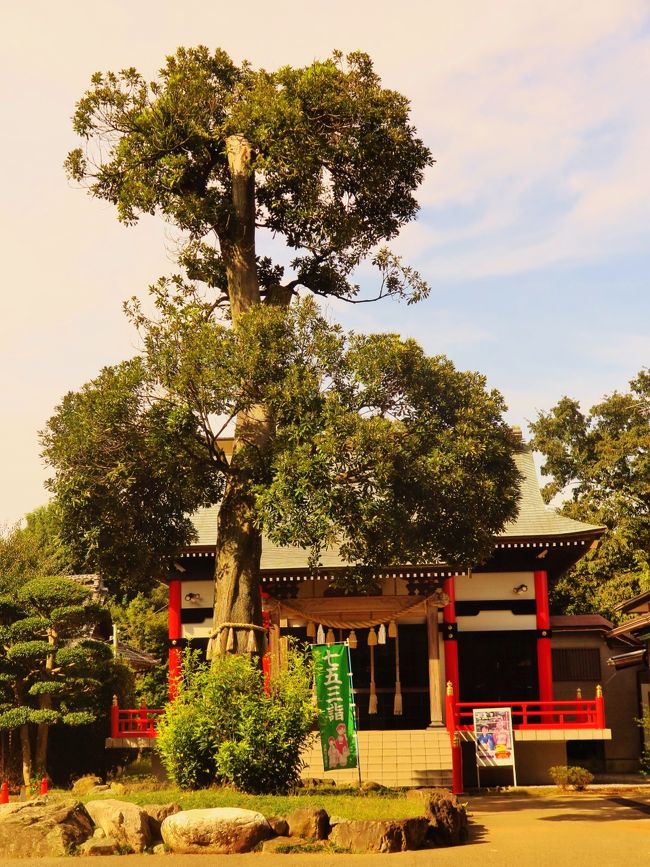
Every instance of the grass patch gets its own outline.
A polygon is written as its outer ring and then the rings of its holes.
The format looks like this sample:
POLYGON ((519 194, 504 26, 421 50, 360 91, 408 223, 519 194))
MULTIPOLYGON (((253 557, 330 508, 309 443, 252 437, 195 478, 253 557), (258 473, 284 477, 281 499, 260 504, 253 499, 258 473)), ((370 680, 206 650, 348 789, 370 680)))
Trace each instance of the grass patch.
POLYGON ((303 844, 287 844, 276 846, 274 852, 280 854, 297 854, 312 853, 335 854, 349 854, 351 850, 326 841, 320 842, 306 842, 303 844))
POLYGON ((117 796, 113 793, 90 794, 79 798, 84 802, 105 797, 128 801, 139 805, 178 802, 183 809, 201 809, 217 807, 236 807, 257 811, 266 816, 285 816, 299 808, 323 808, 330 814, 349 819, 365 819, 372 820, 409 818, 422 815, 423 807, 421 798, 407 798, 403 791, 362 792, 342 789, 324 788, 298 794, 283 796, 243 794, 227 787, 217 787, 196 791, 183 791, 173 787, 160 788, 140 785, 131 787, 124 779, 126 793, 117 796))

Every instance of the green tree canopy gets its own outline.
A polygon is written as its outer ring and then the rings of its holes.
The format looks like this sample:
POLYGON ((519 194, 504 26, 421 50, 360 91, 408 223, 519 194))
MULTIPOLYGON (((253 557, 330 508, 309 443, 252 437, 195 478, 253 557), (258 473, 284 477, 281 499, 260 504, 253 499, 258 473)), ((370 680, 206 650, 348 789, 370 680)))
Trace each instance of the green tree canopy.
POLYGON ((384 278, 379 294, 425 294, 426 285, 387 251, 376 252, 377 245, 392 238, 418 211, 413 193, 432 158, 409 122, 409 100, 394 91, 383 88, 368 55, 357 52, 296 69, 286 66, 274 72, 253 69, 247 62, 237 67, 223 50, 181 49, 168 58, 157 79, 149 84, 134 68, 93 76, 91 88, 77 105, 73 128, 88 144, 70 153, 66 165, 72 178, 87 184, 92 194, 116 204, 120 220, 130 225, 143 213, 161 213, 190 238, 180 258, 194 276, 217 289, 217 303, 230 304, 233 315, 260 299, 284 299, 301 285, 316 293, 356 299, 360 289, 350 278, 359 262, 371 253, 384 278), (284 268, 268 259, 255 259, 255 234, 261 227, 282 238, 295 255, 291 275, 283 285, 284 268))
POLYGON ((11 527, 0 529, 0 593, 11 591, 30 579, 42 575, 69 574, 77 570, 78 564, 71 550, 62 540, 61 514, 53 501, 46 505, 38 508, 27 514, 23 521, 11 527))
POLYGON ((274 417, 273 435, 260 444, 251 439, 239 456, 253 493, 250 520, 276 543, 310 548, 315 563, 324 545, 339 543, 348 561, 363 566, 412 561, 473 563, 488 555, 493 534, 514 514, 517 490, 510 432, 502 420, 503 402, 497 392, 487 392, 481 375, 459 372, 443 357, 428 358, 414 341, 391 335, 352 335, 329 323, 309 300, 284 308, 257 307, 243 317, 236 331, 216 319, 210 306, 184 296, 182 305, 166 295, 158 301, 164 313, 154 322, 138 314, 147 354, 103 373, 79 393, 68 395, 43 436, 46 456, 58 471, 51 485, 73 532, 103 571, 128 573, 133 561, 137 567, 147 532, 161 531, 157 556, 171 558, 192 536, 185 514, 207 501, 217 502, 225 478, 235 474, 223 451, 218 435, 236 415, 262 403, 274 417), (106 407, 113 414, 118 406, 121 425, 107 423, 106 407), (154 447, 130 449, 135 438, 154 447), (138 389, 134 400, 132 372, 138 389), (114 541, 112 527, 120 528, 114 541))
MULTIPOLYGON (((67 396, 44 435, 45 455, 57 471, 53 484, 71 538, 77 535, 95 558, 124 575, 137 549, 162 560, 189 538, 188 514, 205 502, 220 501, 216 569, 215 622, 260 623, 259 570, 262 528, 279 542, 308 546, 316 559, 323 544, 339 538, 350 561, 363 564, 426 553, 466 561, 484 554, 489 536, 513 513, 516 488, 510 438, 502 422, 500 397, 486 393, 481 377, 458 373, 444 359, 427 359, 415 345, 392 336, 344 338, 305 303, 288 310, 300 291, 356 303, 392 295, 416 301, 429 292, 425 281, 384 246, 418 211, 414 193, 432 159, 410 122, 408 99, 382 86, 369 57, 360 52, 272 72, 234 63, 222 50, 178 49, 150 84, 134 69, 98 74, 77 106, 73 125, 85 144, 68 155, 67 172, 97 197, 115 204, 119 219, 128 225, 144 214, 160 214, 181 232, 180 274, 154 287, 160 318, 148 321, 135 304, 130 309, 146 343, 143 357, 104 371, 78 394, 67 396), (365 295, 355 281, 355 270, 365 260, 377 268, 377 289, 365 295), (260 231, 285 244, 277 261, 256 254, 260 231), (227 461, 218 438, 228 422, 234 422, 233 456, 227 461)), ((134 574, 159 567, 153 562, 140 562, 134 574)))
POLYGON ((0 729, 18 730, 21 742, 24 782, 29 785, 33 770, 42 775, 46 770, 49 727, 55 724, 82 725, 95 721, 94 699, 101 687, 111 663, 111 652, 108 645, 90 638, 90 630, 102 615, 102 611, 90 602, 88 590, 71 579, 60 576, 33 579, 23 584, 17 592, 0 596, 0 729))
POLYGON ((531 426, 534 436, 532 445, 546 457, 542 472, 553 477, 543 492, 547 502, 559 493, 566 497, 561 512, 573 518, 607 526, 609 530, 596 550, 589 553, 556 587, 553 600, 555 608, 572 613, 598 611, 616 620, 615 604, 650 587, 650 371, 643 370, 631 382, 629 392, 610 394, 584 414, 577 401, 564 397, 547 413, 541 413, 531 426))

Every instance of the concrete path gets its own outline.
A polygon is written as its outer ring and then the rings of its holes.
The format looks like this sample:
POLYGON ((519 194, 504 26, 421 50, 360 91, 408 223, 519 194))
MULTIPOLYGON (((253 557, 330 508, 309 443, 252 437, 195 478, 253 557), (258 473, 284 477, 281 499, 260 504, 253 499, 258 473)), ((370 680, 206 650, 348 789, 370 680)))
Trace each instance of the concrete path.
MULTIPOLYGON (((149 855, 38 859, 38 867, 118 867, 254 867, 369 867, 380 862, 398 867, 523 867, 646 867, 650 864, 650 794, 613 790, 604 794, 573 794, 552 799, 514 794, 471 797, 469 803, 471 817, 471 838, 465 846, 448 849, 439 849, 388 855, 266 855, 261 853, 227 856, 153 856, 149 855)), ((0 867, 26 867, 28 860, 4 859, 0 858, 0 867)))

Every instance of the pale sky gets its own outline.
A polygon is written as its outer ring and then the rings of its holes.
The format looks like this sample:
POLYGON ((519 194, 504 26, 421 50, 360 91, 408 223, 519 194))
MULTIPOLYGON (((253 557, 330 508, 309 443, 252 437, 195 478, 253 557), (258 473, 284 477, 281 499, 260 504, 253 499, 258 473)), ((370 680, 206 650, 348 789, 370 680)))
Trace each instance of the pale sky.
POLYGON ((624 389, 637 371, 650 363, 650 293, 648 289, 650 206, 650 111, 650 5, 634 0, 502 0, 498 2, 349 0, 216 3, 212 0, 93 0, 32 0, 22 3, 0 0, 0 95, 3 121, 0 148, 2 287, 0 294, 0 390, 4 415, 0 433, 0 524, 10 523, 47 500, 37 435, 66 391, 80 387, 102 367, 134 355, 137 340, 121 311, 121 302, 172 270, 170 228, 154 217, 128 229, 117 223, 113 208, 69 184, 61 167, 67 151, 77 145, 69 120, 94 71, 134 66, 150 78, 178 45, 223 47, 237 62, 246 57, 256 66, 304 65, 335 49, 368 51, 384 83, 411 98, 413 121, 437 160, 419 194, 422 209, 417 222, 406 229, 395 247, 430 280, 432 296, 420 305, 331 305, 331 316, 360 331, 389 330, 416 337, 431 354, 446 353, 460 369, 480 370, 507 400, 509 422, 523 426, 566 394, 581 400, 585 409, 605 394, 624 389))

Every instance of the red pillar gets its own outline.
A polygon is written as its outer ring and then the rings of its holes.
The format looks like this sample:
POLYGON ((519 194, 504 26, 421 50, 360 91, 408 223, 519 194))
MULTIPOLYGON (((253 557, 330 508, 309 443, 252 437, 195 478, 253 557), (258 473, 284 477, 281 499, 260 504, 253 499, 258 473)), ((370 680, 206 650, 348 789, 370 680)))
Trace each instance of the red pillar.
POLYGON ((453 693, 457 701, 460 694, 459 687, 459 673, 456 614, 455 609, 455 576, 444 579, 444 592, 449 599, 443 610, 443 636, 444 646, 445 680, 452 683, 453 693))
POLYGON ((457 727, 456 699, 455 698, 451 681, 448 681, 446 691, 446 726, 450 737, 450 741, 452 760, 452 794, 461 794, 463 791, 463 782, 462 751, 460 737, 457 727))
POLYGON ((181 652, 180 641, 182 637, 181 612, 182 584, 179 579, 172 579, 169 583, 168 628, 169 647, 168 666, 169 699, 173 702, 178 692, 178 684, 181 674, 181 652))
POLYGON ((459 669, 457 635, 457 624, 455 608, 455 576, 444 579, 444 592, 448 598, 448 602, 443 609, 443 625, 442 629, 444 645, 445 679, 447 683, 446 698, 446 724, 450 737, 452 760, 452 793, 457 794, 463 793, 462 753, 460 735, 457 729, 457 720, 456 703, 459 697, 459 669))
POLYGON ((595 724, 596 728, 603 729, 605 728, 605 715, 603 694, 601 685, 597 685, 596 690, 596 719, 595 724))
POLYGON ((550 618, 548 599, 548 583, 546 571, 536 571, 534 575, 536 607, 537 644, 538 677, 539 681, 539 695, 540 701, 553 701, 553 687, 550 618))

